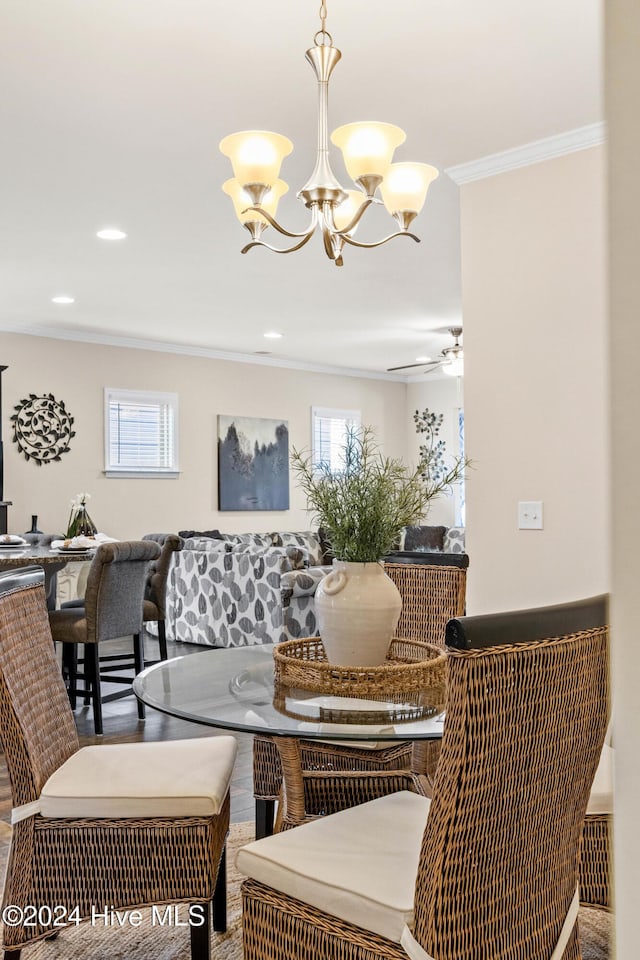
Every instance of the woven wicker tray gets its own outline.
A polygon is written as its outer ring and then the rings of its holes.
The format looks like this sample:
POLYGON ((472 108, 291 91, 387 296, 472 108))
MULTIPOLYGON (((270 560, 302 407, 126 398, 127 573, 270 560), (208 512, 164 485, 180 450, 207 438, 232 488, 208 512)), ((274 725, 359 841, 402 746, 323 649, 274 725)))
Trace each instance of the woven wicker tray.
POLYGON ((273 650, 276 691, 287 688, 337 696, 401 703, 429 705, 434 713, 444 710, 446 696, 447 658, 444 650, 431 644, 401 639, 393 639, 385 664, 369 667, 340 666, 328 663, 321 638, 307 638, 279 643, 273 650))

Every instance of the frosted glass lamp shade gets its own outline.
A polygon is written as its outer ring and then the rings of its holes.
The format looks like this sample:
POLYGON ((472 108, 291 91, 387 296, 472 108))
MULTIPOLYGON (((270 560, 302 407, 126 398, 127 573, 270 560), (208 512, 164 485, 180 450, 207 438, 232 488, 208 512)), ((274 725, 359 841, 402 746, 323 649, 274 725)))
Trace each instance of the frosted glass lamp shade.
POLYGON ((392 161, 394 150, 407 139, 404 130, 394 125, 377 122, 355 122, 338 127, 331 135, 331 140, 342 152, 348 174, 355 181, 362 177, 373 176, 384 177, 392 161))
POLYGON ((383 201, 388 212, 392 214, 403 212, 411 212, 417 215, 422 209, 430 183, 438 177, 438 170, 429 164, 405 162, 391 165, 380 187, 383 201))
POLYGON ((462 355, 461 353, 457 358, 452 359, 449 363, 444 364, 442 369, 444 373, 450 376, 463 376, 464 372, 464 363, 462 355))
POLYGON ((222 153, 231 160, 235 178, 243 186, 249 184, 264 184, 271 187, 278 178, 282 161, 293 149, 293 143, 287 138, 275 133, 264 131, 245 131, 229 135, 221 141, 219 147, 222 153))
MULTIPOLYGON (((347 198, 334 208, 334 222, 337 230, 342 230, 349 225, 365 200, 362 191, 352 190, 347 191, 347 198)), ((353 229, 352 233, 357 229, 357 225, 353 229)))
MULTIPOLYGON (((236 214, 241 223, 260 221, 266 224, 267 220, 255 211, 242 212, 253 205, 253 201, 243 188, 237 179, 231 178, 223 184, 222 189, 232 200, 236 214)), ((261 206, 275 219, 278 204, 280 199, 290 188, 283 180, 277 179, 262 201, 261 206)))

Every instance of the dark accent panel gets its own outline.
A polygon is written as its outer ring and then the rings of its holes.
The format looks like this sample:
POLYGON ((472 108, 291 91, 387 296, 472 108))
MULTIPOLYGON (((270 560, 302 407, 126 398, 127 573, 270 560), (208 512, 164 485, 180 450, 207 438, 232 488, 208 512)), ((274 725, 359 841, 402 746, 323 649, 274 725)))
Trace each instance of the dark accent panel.
POLYGON ((447 623, 445 639, 446 645, 454 649, 465 650, 526 643, 538 640, 568 635, 608 624, 608 594, 557 605, 493 614, 452 619, 447 623))

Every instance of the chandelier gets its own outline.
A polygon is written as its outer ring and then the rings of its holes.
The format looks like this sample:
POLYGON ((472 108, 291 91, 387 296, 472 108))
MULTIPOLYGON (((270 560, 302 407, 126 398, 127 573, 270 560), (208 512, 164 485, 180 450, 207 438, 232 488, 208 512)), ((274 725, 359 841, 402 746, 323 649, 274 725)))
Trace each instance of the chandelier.
POLYGON ((404 131, 392 124, 376 122, 357 122, 344 125, 333 131, 330 139, 342 152, 347 172, 359 189, 344 190, 331 169, 328 138, 328 88, 330 76, 341 55, 326 29, 327 1, 323 0, 320 9, 321 29, 315 34, 313 47, 306 51, 306 59, 313 68, 318 84, 318 134, 317 159, 312 175, 296 196, 310 209, 311 219, 307 230, 298 234, 285 229, 276 219, 277 204, 290 187, 279 177, 282 160, 293 151, 293 143, 282 135, 264 131, 244 131, 229 135, 220 142, 220 151, 231 160, 234 176, 223 184, 222 190, 231 197, 237 217, 251 235, 251 240, 242 250, 243 255, 257 245, 279 253, 289 253, 301 249, 318 229, 321 233, 326 254, 338 267, 343 265, 342 253, 345 244, 361 248, 374 248, 403 235, 420 242, 408 229, 424 204, 429 185, 438 175, 436 168, 424 163, 392 162, 394 150, 407 139, 404 131), (376 196, 378 189, 387 210, 395 220, 399 229, 376 242, 361 242, 353 238, 364 213, 371 204, 381 202, 376 196), (269 226, 295 242, 288 247, 278 248, 264 242, 261 236, 269 226))

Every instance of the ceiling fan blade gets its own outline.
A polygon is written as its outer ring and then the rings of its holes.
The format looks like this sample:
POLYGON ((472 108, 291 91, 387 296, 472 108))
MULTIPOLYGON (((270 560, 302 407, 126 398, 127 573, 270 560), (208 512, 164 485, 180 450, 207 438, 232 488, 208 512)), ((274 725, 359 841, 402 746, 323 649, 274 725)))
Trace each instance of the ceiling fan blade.
POLYGON ((447 361, 445 360, 441 360, 434 363, 432 369, 430 370, 426 370, 425 373, 428 374, 434 372, 439 366, 443 366, 445 365, 447 361))
POLYGON ((436 364, 440 363, 442 361, 426 361, 428 362, 417 363, 395 367, 393 368, 387 368, 387 372, 392 372, 400 370, 409 369, 417 367, 427 367, 436 364))

